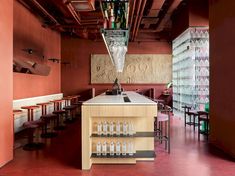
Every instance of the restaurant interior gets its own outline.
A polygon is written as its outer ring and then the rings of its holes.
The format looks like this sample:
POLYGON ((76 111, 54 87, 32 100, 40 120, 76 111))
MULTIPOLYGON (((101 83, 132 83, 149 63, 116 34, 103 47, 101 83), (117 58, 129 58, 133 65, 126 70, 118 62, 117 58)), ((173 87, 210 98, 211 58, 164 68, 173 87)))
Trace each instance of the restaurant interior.
POLYGON ((187 175, 192 176, 196 175, 207 176, 235 175, 235 141, 233 136, 235 132, 235 106, 233 89, 235 73, 233 56, 235 56, 235 1, 213 0, 3 0, 0 9, 0 127, 0 176, 47 176, 74 175, 91 176, 122 175, 187 175))

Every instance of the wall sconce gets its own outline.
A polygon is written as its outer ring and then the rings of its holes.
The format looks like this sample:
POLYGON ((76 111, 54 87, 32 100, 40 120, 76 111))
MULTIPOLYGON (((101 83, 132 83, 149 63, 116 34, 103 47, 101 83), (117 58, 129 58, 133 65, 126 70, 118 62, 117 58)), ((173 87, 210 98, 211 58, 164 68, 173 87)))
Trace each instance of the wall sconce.
POLYGON ((54 58, 49 58, 48 60, 53 62, 54 64, 54 62, 59 63, 60 61, 60 59, 54 58))

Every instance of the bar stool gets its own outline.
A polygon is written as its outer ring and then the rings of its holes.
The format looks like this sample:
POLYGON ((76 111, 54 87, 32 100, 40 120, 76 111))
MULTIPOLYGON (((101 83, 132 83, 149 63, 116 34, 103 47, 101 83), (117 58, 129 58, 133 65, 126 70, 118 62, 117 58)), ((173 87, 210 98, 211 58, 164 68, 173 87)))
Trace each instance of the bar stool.
POLYGON ((47 105, 48 105, 52 104, 49 102, 45 102, 43 103, 38 103, 37 105, 41 106, 42 111, 42 115, 41 118, 45 123, 42 127, 42 132, 41 137, 44 138, 52 138, 57 136, 58 134, 51 129, 53 129, 52 126, 53 128, 52 121, 53 123, 56 119, 58 117, 54 114, 47 114, 47 105), (48 132, 48 124, 50 124, 50 128, 51 130, 52 131, 48 132))
POLYGON ((187 105, 181 107, 184 109, 184 118, 185 126, 186 128, 186 124, 187 120, 186 122, 187 116, 187 115, 189 111, 191 108, 190 106, 185 106, 187 105))
POLYGON ((196 127, 198 123, 196 123, 196 119, 198 116, 198 112, 194 110, 189 110, 187 113, 189 117, 189 122, 185 122, 186 124, 191 126, 192 125, 195 132, 195 127, 196 127))
POLYGON ((62 104, 64 100, 62 99, 58 99, 60 100, 56 100, 50 101, 54 103, 54 110, 55 111, 51 112, 57 116, 56 123, 56 127, 55 125, 54 130, 62 130, 66 129, 65 125, 63 123, 63 117, 65 114, 65 117, 67 112, 64 110, 62 110, 62 104))
POLYGON ((209 131, 209 113, 205 111, 198 111, 198 140, 200 140, 200 134, 202 134, 206 136, 206 137, 208 141, 209 131), (200 129, 201 124, 202 126, 201 122, 204 122, 205 125, 204 129, 200 129))
POLYGON ((158 111, 157 117, 155 117, 154 125, 155 139, 161 142, 162 144, 162 141, 165 141, 165 148, 170 154, 170 113, 172 110, 170 106, 164 105, 160 103, 158 103, 158 111), (163 127, 164 125, 164 129, 163 127))
POLYGON ((76 105, 72 105, 70 106, 66 106, 63 108, 66 112, 66 118, 65 123, 73 123, 75 120, 75 114, 77 107, 76 105), (70 119, 69 117, 70 115, 70 119))
POLYGON ((44 145, 43 143, 35 142, 34 141, 34 134, 35 130, 43 125, 44 125, 43 121, 39 120, 34 120, 34 110, 39 108, 39 106, 24 106, 20 108, 23 109, 27 109, 28 113, 28 121, 23 124, 23 127, 27 130, 28 138, 28 143, 23 146, 23 149, 29 151, 41 149, 44 145))
POLYGON ((65 106, 70 106, 71 105, 71 101, 73 98, 73 96, 66 96, 68 97, 63 97, 63 99, 65 102, 65 106))
POLYGON ((63 98, 65 101, 65 107, 63 109, 67 112, 66 115, 66 119, 65 123, 71 123, 75 121, 76 113, 76 111, 79 106, 80 105, 76 102, 78 102, 78 97, 79 99, 80 95, 74 95, 72 96, 68 96, 63 98), (67 117, 69 116, 72 118, 67 117))
MULTIPOLYGON (((15 115, 18 115, 22 113, 23 111, 19 109, 14 109, 13 112, 13 133, 14 131, 14 125, 15 115)), ((16 143, 15 138, 15 134, 14 136, 14 141, 13 139, 14 143, 14 149, 15 149, 21 146, 21 144, 20 143, 16 143)))

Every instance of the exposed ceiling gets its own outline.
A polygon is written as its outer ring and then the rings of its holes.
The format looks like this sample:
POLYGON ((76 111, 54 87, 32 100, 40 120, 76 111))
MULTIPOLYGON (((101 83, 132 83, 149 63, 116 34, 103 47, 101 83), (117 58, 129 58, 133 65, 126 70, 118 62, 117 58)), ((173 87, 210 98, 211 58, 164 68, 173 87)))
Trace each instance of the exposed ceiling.
MULTIPOLYGON (((102 13, 100 7, 100 0, 17 0, 22 4, 38 17, 41 21, 43 26, 56 30, 62 33, 70 35, 76 37, 84 38, 94 40, 101 40, 100 29, 103 25, 103 18, 102 13)), ((182 0, 129 0, 130 4, 129 20, 130 32, 130 41, 149 41, 166 40, 170 40, 172 27, 171 23, 171 18, 174 12, 181 3, 182 5, 182 0)))

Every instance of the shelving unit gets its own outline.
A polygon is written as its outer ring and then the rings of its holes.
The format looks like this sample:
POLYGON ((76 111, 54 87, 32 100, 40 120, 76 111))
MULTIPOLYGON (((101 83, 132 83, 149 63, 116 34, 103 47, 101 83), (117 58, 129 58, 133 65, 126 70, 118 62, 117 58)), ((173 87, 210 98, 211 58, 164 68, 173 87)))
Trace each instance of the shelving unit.
MULTIPOLYGON (((157 104, 144 97, 140 95, 135 93, 135 95, 142 99, 150 103, 150 104, 141 103, 139 104, 135 104, 132 102, 127 103, 123 101, 123 104, 118 103, 116 104, 91 104, 85 102, 82 106, 82 128, 82 138, 82 169, 90 169, 92 164, 135 164, 137 161, 142 160, 153 161, 155 157, 154 146, 154 117, 157 113, 157 104), (124 135, 121 128, 121 135, 116 135, 114 130, 114 135, 98 135, 97 132, 98 124, 102 123, 104 122, 116 124, 118 122, 122 124, 125 122, 128 124, 133 124, 134 130, 132 135, 124 135), (118 155, 110 156, 108 148, 107 155, 97 155, 97 144, 100 142, 102 145, 105 141, 108 146, 112 142, 116 145, 118 141, 122 145, 124 141, 127 144, 133 143, 133 155, 129 155, 128 148, 126 152, 128 154, 117 156, 118 155)), ((100 97, 96 97, 93 99, 98 99, 100 97)), ((96 101, 92 99, 90 102, 96 101)), ((115 151, 116 153, 116 146, 115 151)))
POLYGON ((209 31, 208 27, 190 27, 178 37, 173 41, 173 105, 174 113, 182 113, 183 111, 182 106, 186 105, 196 109, 204 110, 205 104, 209 102, 209 31))

